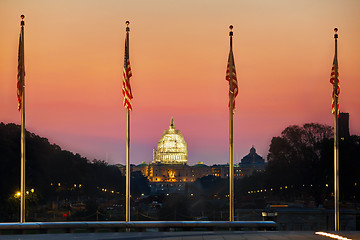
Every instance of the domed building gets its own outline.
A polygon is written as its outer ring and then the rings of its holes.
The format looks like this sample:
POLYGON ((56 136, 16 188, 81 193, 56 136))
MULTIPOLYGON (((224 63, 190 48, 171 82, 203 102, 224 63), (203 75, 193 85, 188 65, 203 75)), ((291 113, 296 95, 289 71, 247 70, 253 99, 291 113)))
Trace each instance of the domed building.
MULTIPOLYGON (((131 171, 139 171, 149 180, 149 186, 151 190, 151 194, 180 193, 184 193, 187 185, 190 184, 200 178, 211 175, 216 177, 225 178, 229 178, 229 164, 224 164, 208 166, 200 162, 198 164, 191 166, 187 165, 188 156, 187 145, 180 131, 174 127, 174 120, 172 117, 169 128, 165 130, 157 144, 157 149, 153 149, 153 162, 148 164, 144 162, 142 164, 135 166, 136 165, 131 166, 131 171)), ((254 173, 264 171, 267 164, 263 158, 256 153, 256 149, 252 147, 249 154, 244 157, 239 164, 234 166, 234 175, 235 179, 240 179, 244 177, 252 175, 254 173)), ((124 175, 125 173, 125 166, 121 165, 118 165, 124 175)))
POLYGON ((241 163, 242 164, 264 164, 265 160, 259 155, 256 152, 256 150, 253 145, 252 147, 249 154, 242 158, 241 163))
POLYGON ((264 159, 264 158, 259 155, 256 152, 256 150, 253 145, 251 149, 250 148, 250 153, 241 159, 241 163, 240 161, 239 166, 241 168, 245 175, 249 176, 253 174, 255 172, 263 172, 265 169, 267 164, 264 159))
POLYGON ((168 129, 164 131, 157 145, 157 149, 153 151, 153 163, 160 164, 183 165, 187 165, 187 145, 180 131, 175 128, 174 121, 171 117, 171 123, 168 129))

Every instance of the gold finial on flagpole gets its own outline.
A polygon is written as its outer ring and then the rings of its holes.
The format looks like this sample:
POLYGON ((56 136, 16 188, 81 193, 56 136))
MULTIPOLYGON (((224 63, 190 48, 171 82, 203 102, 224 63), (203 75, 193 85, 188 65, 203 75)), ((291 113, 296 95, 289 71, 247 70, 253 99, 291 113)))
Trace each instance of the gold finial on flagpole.
POLYGON ((334 33, 335 31, 334 38, 338 38, 338 33, 337 35, 338 29, 339 28, 334 28, 334 33))
POLYGON ((25 25, 24 24, 24 20, 22 20, 26 17, 23 15, 21 15, 21 20, 22 18, 21 22, 21 26, 25 25))
POLYGON ((129 24, 131 23, 128 21, 125 22, 127 26, 126 29, 126 31, 130 31, 129 24))

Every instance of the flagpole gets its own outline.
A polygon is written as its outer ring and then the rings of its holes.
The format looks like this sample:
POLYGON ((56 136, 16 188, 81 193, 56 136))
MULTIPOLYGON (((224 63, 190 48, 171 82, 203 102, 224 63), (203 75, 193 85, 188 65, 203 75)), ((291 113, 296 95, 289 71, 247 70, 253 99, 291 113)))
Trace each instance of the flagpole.
POLYGON ((335 33, 334 35, 335 43, 335 64, 334 69, 335 73, 334 78, 334 84, 333 88, 335 112, 334 113, 334 200, 335 213, 334 215, 335 219, 334 225, 335 229, 333 230, 338 231, 339 231, 339 139, 338 116, 339 112, 338 97, 338 73, 337 50, 337 41, 338 35, 337 33, 338 29, 336 28, 334 29, 335 33))
POLYGON ((129 222, 130 220, 130 111, 128 108, 126 112, 127 117, 126 124, 126 168, 126 222, 129 222))
POLYGON ((21 47, 21 55, 20 53, 21 62, 22 66, 20 74, 20 79, 22 79, 21 83, 21 190, 20 211, 20 223, 24 223, 25 221, 25 76, 24 71, 25 73, 24 65, 25 67, 24 60, 24 20, 23 20, 25 16, 21 14, 21 36, 22 40, 21 42, 22 46, 18 46, 21 47))
MULTIPOLYGON (((229 105, 230 103, 229 112, 229 164, 229 208, 230 206, 229 213, 229 221, 234 221, 234 178, 233 180, 234 174, 233 153, 233 99, 234 95, 233 84, 233 74, 232 69, 229 73, 229 90, 230 88, 229 97, 229 105)), ((231 24, 229 33, 230 39, 230 49, 232 49, 232 40, 233 34, 232 30, 233 26, 231 24)))
MULTIPOLYGON (((130 222, 130 110, 128 106, 126 109, 126 222, 130 222)), ((129 33, 130 29, 128 26, 130 21, 126 21, 126 26, 127 24, 126 31, 126 43, 127 49, 124 51, 128 51, 129 45, 129 33)), ((129 56, 128 52, 125 52, 125 57, 128 58, 129 56)), ((129 59, 124 59, 126 61, 129 59)))

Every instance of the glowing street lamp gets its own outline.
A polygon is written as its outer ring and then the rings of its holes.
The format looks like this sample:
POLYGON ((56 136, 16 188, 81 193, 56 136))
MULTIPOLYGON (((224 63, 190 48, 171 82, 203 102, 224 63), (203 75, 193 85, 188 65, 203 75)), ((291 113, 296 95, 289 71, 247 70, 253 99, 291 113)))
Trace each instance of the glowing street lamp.
POLYGON ((14 195, 15 198, 17 198, 21 197, 21 192, 19 191, 17 191, 14 195))

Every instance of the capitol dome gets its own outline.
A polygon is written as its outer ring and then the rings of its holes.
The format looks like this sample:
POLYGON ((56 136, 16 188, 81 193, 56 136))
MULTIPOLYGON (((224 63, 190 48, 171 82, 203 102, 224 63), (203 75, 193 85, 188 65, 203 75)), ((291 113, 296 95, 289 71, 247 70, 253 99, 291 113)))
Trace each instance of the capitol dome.
POLYGON ((165 130, 160 139, 157 145, 157 150, 154 149, 153 158, 153 163, 164 164, 178 164, 187 165, 187 145, 180 131, 176 129, 175 130, 174 121, 171 117, 171 123, 169 129, 165 130))

